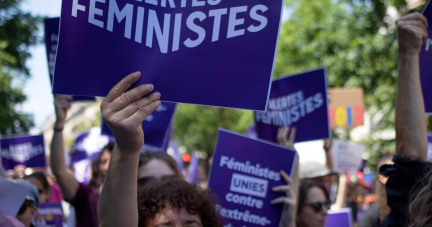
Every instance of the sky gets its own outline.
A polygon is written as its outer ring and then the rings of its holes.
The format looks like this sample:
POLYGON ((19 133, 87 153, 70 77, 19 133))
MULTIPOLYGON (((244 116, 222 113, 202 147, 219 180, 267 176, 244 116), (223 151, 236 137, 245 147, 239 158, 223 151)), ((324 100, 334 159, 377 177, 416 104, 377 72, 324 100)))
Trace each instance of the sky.
MULTIPOLYGON (((27 96, 27 100, 20 109, 25 112, 33 114, 35 125, 31 132, 34 133, 39 133, 39 128, 48 117, 54 113, 53 100, 49 78, 45 47, 42 43, 29 49, 32 56, 26 63, 30 70, 31 76, 26 82, 24 88, 24 92, 27 96)), ((35 15, 54 17, 60 16, 61 0, 27 0, 22 3, 21 8, 26 12, 30 12, 35 15)), ((43 25, 40 26, 40 37, 43 37, 43 25)))
MULTIPOLYGON (((39 134, 40 130, 39 129, 48 117, 54 114, 53 99, 51 92, 45 48, 44 44, 40 44, 30 49, 32 57, 27 61, 27 65, 30 70, 31 76, 32 77, 25 82, 24 92, 27 96, 27 100, 19 109, 25 112, 33 114, 35 126, 31 131, 32 134, 39 134)), ((61 0, 25 0, 20 7, 26 12, 31 12, 32 14, 47 17, 60 17, 61 0)), ((325 156, 322 149, 323 141, 314 141, 310 142, 296 144, 296 148, 299 152, 301 162, 309 160, 312 160, 324 163, 325 156)), ((285 21, 289 18, 289 9, 285 8, 283 13, 282 20, 285 21)), ((43 37, 43 24, 40 28, 40 37, 43 37)))

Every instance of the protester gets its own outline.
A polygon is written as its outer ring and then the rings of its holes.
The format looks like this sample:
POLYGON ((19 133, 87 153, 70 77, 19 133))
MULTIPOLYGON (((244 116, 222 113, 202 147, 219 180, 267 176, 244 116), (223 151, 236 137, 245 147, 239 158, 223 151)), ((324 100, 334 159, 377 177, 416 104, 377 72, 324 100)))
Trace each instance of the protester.
POLYGON ((424 16, 418 13, 414 13, 405 16, 397 21, 398 50, 399 58, 396 103, 395 123, 396 135, 396 154, 393 159, 394 165, 385 165, 380 168, 380 173, 389 178, 386 183, 387 202, 391 210, 382 222, 382 226, 405 226, 409 225, 412 227, 431 226, 432 222, 431 207, 432 189, 432 174, 431 170, 432 164, 426 162, 428 146, 424 104, 420 82, 419 71, 419 53, 428 36, 427 32, 428 22, 424 16), (410 198, 414 199, 410 205, 410 198))
MULTIPOLYGON (((282 185, 271 189, 275 192, 285 192, 287 196, 280 197, 270 202, 272 204, 284 203, 284 207, 280 223, 280 227, 295 227, 296 225, 297 198, 298 194, 299 180, 298 176, 299 170, 299 158, 297 158, 294 163, 293 169, 291 173, 291 177, 287 175, 288 174, 281 170, 281 176, 288 185, 282 185)), ((294 146, 296 134, 296 127, 289 128, 291 127, 283 127, 278 129, 277 140, 280 145, 289 149, 296 151, 294 146)))
POLYGON ((142 121, 160 106, 161 102, 159 101, 160 95, 158 92, 148 95, 153 89, 153 85, 142 85, 126 92, 142 75, 138 72, 129 75, 119 82, 108 94, 101 105, 102 117, 115 136, 116 142, 106 180, 99 204, 99 215, 101 226, 138 226, 139 216, 137 202, 137 187, 138 169, 140 150, 144 144, 144 133, 142 129, 142 121), (141 98, 146 95, 147 97, 141 98))
POLYGON ((300 165, 300 170, 299 175, 300 179, 307 179, 318 183, 324 185, 329 193, 332 185, 335 181, 335 177, 337 177, 338 173, 334 171, 333 161, 332 154, 330 149, 331 141, 329 140, 324 140, 324 148, 326 159, 326 166, 318 162, 314 161, 309 161, 305 162, 300 165))
POLYGON ((51 193, 51 191, 49 183, 44 173, 40 172, 35 172, 25 178, 32 184, 32 185, 36 187, 39 193, 39 197, 40 203, 47 203, 50 197, 51 193))
POLYGON ((169 155, 165 152, 145 152, 140 155, 139 161, 138 176, 138 180, 142 179, 144 180, 150 178, 160 178, 164 176, 173 175, 181 177, 179 169, 175 160, 169 155))
MULTIPOLYGON (((71 170, 66 167, 64 160, 64 148, 63 135, 62 131, 66 121, 67 112, 71 105, 72 97, 64 95, 56 95, 54 103, 55 104, 56 120, 54 127, 54 133, 51 148, 51 159, 50 161, 53 174, 54 174, 61 189, 64 199, 74 206, 76 213, 76 227, 98 226, 97 209, 99 198, 99 191, 103 185, 103 182, 98 189, 78 182, 71 170)), ((100 163, 99 168, 103 180, 105 174, 106 174, 110 160, 113 147, 113 144, 109 144, 103 148, 98 159, 100 163)))
POLYGON ((299 192, 297 219, 297 227, 324 227, 326 220, 327 216, 327 212, 330 208, 331 203, 330 200, 329 195, 325 187, 321 184, 317 183, 313 181, 304 179, 305 180, 301 180, 299 192))
POLYGON ((31 227, 33 226, 32 222, 36 216, 38 211, 39 203, 39 194, 37 188, 31 184, 31 183, 26 180, 19 179, 15 181, 16 183, 26 187, 30 188, 30 192, 28 193, 24 202, 17 214, 16 218, 23 223, 25 227, 31 227))
POLYGON ((138 196, 138 208, 139 222, 138 226, 146 227, 161 226, 182 226, 199 227, 203 226, 208 227, 221 227, 220 221, 217 215, 213 204, 209 200, 206 191, 200 189, 196 186, 189 183, 177 176, 167 176, 162 178, 149 181, 145 186, 141 187, 138 196))
MULTIPOLYGON (((358 227, 379 227, 381 224, 381 220, 383 220, 386 215, 391 211, 387 204, 387 198, 385 190, 385 185, 388 179, 384 176, 377 174, 375 181, 376 190, 377 196, 377 201, 370 204, 368 209, 364 213, 362 219, 358 223, 358 227)), ((379 171, 379 168, 385 164, 392 164, 391 159, 393 158, 393 154, 387 152, 383 152, 378 162, 378 166, 377 170, 379 171)))

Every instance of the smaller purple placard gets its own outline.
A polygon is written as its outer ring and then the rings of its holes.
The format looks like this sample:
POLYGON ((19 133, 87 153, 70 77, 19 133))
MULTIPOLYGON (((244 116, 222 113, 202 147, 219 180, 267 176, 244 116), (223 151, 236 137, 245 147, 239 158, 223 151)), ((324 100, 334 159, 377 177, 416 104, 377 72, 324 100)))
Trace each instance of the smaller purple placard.
MULTIPOLYGON (((420 77, 425 106, 425 110, 428 115, 432 115, 432 68, 430 62, 432 59, 432 37, 430 37, 432 34, 432 27, 427 27, 428 37, 424 46, 423 45, 419 55, 420 77)), ((424 9, 423 14, 429 22, 432 22, 432 7, 429 0, 427 4, 424 9)))
MULTIPOLYGON (((57 50, 60 21, 60 17, 55 17, 57 18, 48 18, 44 20, 45 34, 45 41, 48 66, 49 73, 51 85, 53 80, 55 62, 57 50)), ((73 100, 74 102, 79 101, 95 101, 95 97, 85 96, 73 96, 73 100)))
POLYGON ((336 211, 329 210, 328 213, 328 215, 326 221, 325 227, 352 227, 352 221, 351 208, 343 208, 336 211))
MULTIPOLYGON (((144 120, 142 127, 144 132, 145 138, 145 145, 151 147, 160 151, 166 151, 167 146, 171 135, 170 130, 171 123, 176 109, 176 103, 162 102, 161 106, 144 120)), ((113 136, 112 132, 106 124, 102 120, 101 124, 102 128, 102 134, 110 136, 113 136)))
POLYGON ((273 200, 284 195, 284 193, 277 192, 273 192, 271 188, 282 185, 286 185, 279 172, 283 170, 290 175, 297 156, 296 152, 264 141, 256 140, 220 128, 213 158, 213 164, 211 168, 209 180, 209 188, 218 195, 220 203, 216 205, 216 209, 219 215, 224 218, 224 223, 228 224, 227 226, 269 227, 278 226, 281 218, 283 208, 283 204, 272 205, 269 203, 273 200))
POLYGON ((63 225, 63 211, 61 203, 42 203, 41 205, 40 203, 38 210, 38 214, 35 218, 33 222, 34 226, 37 227, 62 227, 63 225))
POLYGON ((23 165, 27 167, 46 167, 44 140, 43 135, 39 135, 35 136, 29 136, 13 137, 3 138, 0 140, 1 148, 1 155, 3 167, 7 170, 12 169, 17 165, 23 165))
POLYGON ((319 69, 281 78, 273 81, 268 104, 268 108, 266 112, 255 112, 255 129, 259 138, 274 142, 277 142, 277 138, 278 128, 286 126, 295 126, 297 130, 296 137, 296 142, 299 142, 330 138, 330 132, 328 112, 327 90, 326 77, 326 68, 319 69))

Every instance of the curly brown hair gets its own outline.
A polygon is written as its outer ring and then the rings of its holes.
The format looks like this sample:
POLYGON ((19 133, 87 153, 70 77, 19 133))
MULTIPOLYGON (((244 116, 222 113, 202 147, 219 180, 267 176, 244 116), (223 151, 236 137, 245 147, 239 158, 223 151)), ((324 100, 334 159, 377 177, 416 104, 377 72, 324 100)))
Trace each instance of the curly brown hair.
POLYGON ((412 194, 411 202, 409 206, 409 212, 412 222, 409 227, 432 227, 432 167, 424 178, 415 185, 414 188, 420 188, 411 192, 412 194), (418 194, 415 193, 418 192, 418 194))
POLYGON ((222 227, 220 220, 215 211, 214 203, 210 200, 206 191, 199 188, 198 186, 190 184, 181 178, 174 176, 168 176, 161 179, 155 179, 148 182, 140 188, 139 186, 138 197, 139 226, 145 227, 149 220, 154 219, 156 214, 162 210, 168 207, 176 209, 180 209, 184 208, 191 214, 200 216, 203 226, 208 227, 222 227))

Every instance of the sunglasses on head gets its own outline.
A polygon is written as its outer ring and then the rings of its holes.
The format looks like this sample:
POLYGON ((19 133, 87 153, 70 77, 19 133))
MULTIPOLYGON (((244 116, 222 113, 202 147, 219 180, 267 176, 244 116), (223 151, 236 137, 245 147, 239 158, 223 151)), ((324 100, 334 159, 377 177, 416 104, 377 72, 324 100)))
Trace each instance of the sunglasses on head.
POLYGON ((316 211, 317 213, 322 211, 324 207, 328 210, 329 210, 331 205, 331 201, 329 200, 327 200, 327 201, 323 203, 319 202, 313 203, 305 204, 306 206, 310 206, 314 209, 315 213, 316 211))

